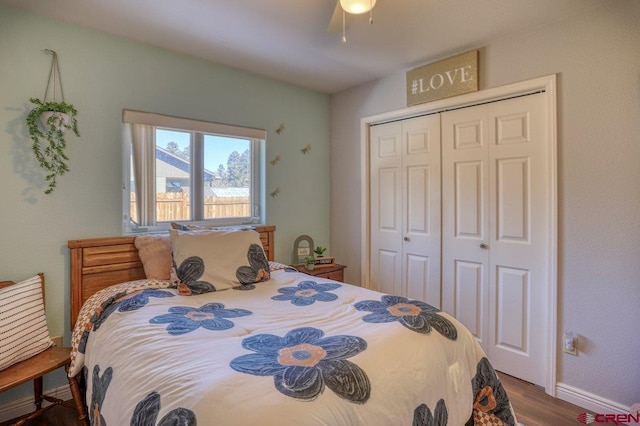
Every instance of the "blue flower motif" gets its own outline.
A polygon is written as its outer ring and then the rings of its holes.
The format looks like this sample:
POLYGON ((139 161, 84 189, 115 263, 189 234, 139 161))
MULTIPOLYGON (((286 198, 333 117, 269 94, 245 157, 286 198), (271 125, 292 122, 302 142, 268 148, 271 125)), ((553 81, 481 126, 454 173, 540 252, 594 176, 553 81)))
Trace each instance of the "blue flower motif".
POLYGON ((236 277, 241 285, 246 285, 266 281, 270 279, 270 268, 269 263, 265 256, 262 245, 256 244, 251 244, 248 250, 247 256, 249 264, 249 266, 245 265, 239 267, 236 271, 236 277))
POLYGON ((179 306, 169 308, 169 313, 152 318, 148 321, 153 324, 168 324, 167 329, 168 333, 172 335, 179 335, 188 333, 202 327, 209 330, 225 330, 233 327, 234 323, 224 318, 233 318, 251 315, 251 312, 243 309, 224 309, 224 305, 220 303, 208 303, 199 308, 179 306))
POLYGON ((427 404, 422 404, 415 409, 412 425, 415 426, 446 426, 448 421, 448 413, 445 402, 442 398, 437 402, 433 415, 427 404))
POLYGON ((313 281, 302 281, 295 287, 285 287, 278 289, 279 295, 272 297, 273 300, 284 301, 290 300, 292 304, 299 306, 305 306, 313 304, 317 301, 326 302, 337 300, 337 295, 327 292, 341 287, 341 285, 330 283, 320 284, 313 281))
POLYGON ((128 294, 124 293, 120 293, 107 300, 102 306, 103 310, 98 317, 95 318, 94 325, 94 330, 97 330, 106 319, 115 311, 122 312, 129 312, 138 310, 147 305, 150 297, 163 298, 172 297, 176 296, 172 293, 167 291, 155 289, 145 289, 145 290, 134 292, 128 294))
POLYGON ((139 293, 135 293, 128 297, 126 296, 118 300, 119 307, 118 312, 127 312, 137 310, 149 303, 149 297, 163 298, 172 297, 176 296, 172 293, 167 291, 155 289, 145 289, 139 293))
POLYGON ((244 285, 237 286, 232 288, 233 290, 242 291, 249 291, 257 289, 255 284, 242 284, 244 285))
POLYGON ((457 331, 454 325, 449 320, 438 314, 439 310, 432 306, 420 301, 407 299, 403 297, 384 295, 380 301, 369 300, 357 302, 354 306, 358 311, 367 311, 372 313, 363 317, 363 321, 371 323, 387 323, 397 321, 410 330, 423 334, 430 334, 432 326, 443 336, 451 340, 457 340, 457 331))
POLYGON ((364 403, 369 399, 371 386, 367 375, 358 365, 346 359, 355 356, 367 348, 367 342, 360 337, 343 335, 324 337, 324 331, 310 327, 291 330, 284 337, 268 334, 260 334, 243 339, 243 347, 257 353, 244 355, 231 360, 230 367, 237 371, 258 376, 273 376, 276 389, 287 396, 306 401, 316 399, 324 390, 325 385, 340 397, 349 401, 360 404, 364 403))
POLYGON ((173 262, 179 282, 177 288, 180 295, 197 295, 216 291, 215 286, 206 281, 201 281, 200 278, 204 275, 205 267, 204 262, 201 257, 196 256, 192 256, 183 260, 180 266, 176 266, 175 261, 173 262))
MULTIPOLYGON (((94 367, 92 376, 93 384, 93 390, 89 407, 88 413, 91 424, 96 425, 106 425, 105 419, 102 415, 101 411, 107 391, 113 375, 113 368, 109 367, 105 370, 102 377, 99 376, 100 370, 100 366, 96 364, 94 367)), ((86 373, 86 365, 84 368, 86 373)))
MULTIPOLYGON (((158 422, 157 419, 161 409, 161 397, 157 392, 153 391, 137 404, 133 413, 130 424, 138 426, 197 426, 197 419, 195 413, 189 409, 181 407, 171 410, 158 422)), ((100 425, 106 425, 106 423, 100 423, 100 425)))

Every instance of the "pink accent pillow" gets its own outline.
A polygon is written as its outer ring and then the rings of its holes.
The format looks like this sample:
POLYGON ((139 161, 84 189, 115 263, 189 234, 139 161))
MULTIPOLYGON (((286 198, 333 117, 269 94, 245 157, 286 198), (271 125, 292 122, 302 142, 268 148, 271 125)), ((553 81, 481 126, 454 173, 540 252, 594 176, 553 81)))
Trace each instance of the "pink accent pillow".
POLYGON ((143 265, 146 277, 149 279, 168 280, 172 279, 172 258, 171 245, 168 236, 152 235, 141 235, 135 237, 134 244, 138 250, 138 254, 143 265))

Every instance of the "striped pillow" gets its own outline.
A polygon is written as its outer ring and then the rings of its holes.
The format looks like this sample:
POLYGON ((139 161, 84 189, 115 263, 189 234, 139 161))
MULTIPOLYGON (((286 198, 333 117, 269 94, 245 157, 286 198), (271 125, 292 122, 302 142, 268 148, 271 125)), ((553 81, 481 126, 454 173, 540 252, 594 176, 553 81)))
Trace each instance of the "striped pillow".
POLYGON ((41 278, 37 275, 31 278, 4 288, 0 290, 0 370, 27 359, 43 351, 53 345, 47 326, 42 295, 41 278))

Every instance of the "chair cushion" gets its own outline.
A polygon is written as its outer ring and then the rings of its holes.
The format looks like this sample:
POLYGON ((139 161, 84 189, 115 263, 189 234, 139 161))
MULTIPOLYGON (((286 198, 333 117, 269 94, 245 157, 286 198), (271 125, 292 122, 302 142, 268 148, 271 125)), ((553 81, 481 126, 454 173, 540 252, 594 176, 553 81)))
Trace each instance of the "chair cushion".
POLYGON ((53 345, 47 326, 42 295, 41 277, 37 275, 28 279, 4 288, 0 290, 0 371, 12 365, 29 358, 45 350, 53 345))

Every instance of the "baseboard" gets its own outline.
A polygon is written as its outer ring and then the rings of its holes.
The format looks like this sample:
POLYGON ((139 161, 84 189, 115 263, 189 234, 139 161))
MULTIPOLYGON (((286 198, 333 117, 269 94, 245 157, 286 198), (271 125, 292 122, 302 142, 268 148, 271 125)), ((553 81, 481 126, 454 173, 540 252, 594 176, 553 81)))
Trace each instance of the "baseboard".
MULTIPOLYGON (((26 415, 35 411, 34 398, 32 395, 5 403, 0 405, 0 422, 6 421, 26 415)), ((56 388, 44 391, 44 394, 61 399, 66 401, 72 399, 72 396, 68 385, 64 385, 56 388)), ((43 406, 49 405, 48 401, 43 401, 43 406)))
POLYGON ((563 383, 557 383, 556 388, 556 398, 566 401, 583 408, 595 414, 616 414, 625 415, 630 414, 630 407, 607 399, 591 393, 563 383))

